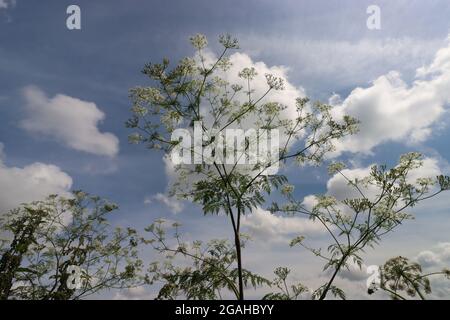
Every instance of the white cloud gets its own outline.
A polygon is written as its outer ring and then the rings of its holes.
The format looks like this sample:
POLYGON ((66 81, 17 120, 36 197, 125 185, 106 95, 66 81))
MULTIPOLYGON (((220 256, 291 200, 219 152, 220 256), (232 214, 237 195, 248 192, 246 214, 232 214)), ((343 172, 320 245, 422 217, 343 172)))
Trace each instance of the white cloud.
POLYGON ((415 259, 419 263, 424 267, 436 267, 440 268, 445 267, 450 268, 450 243, 448 242, 439 243, 439 244, 430 250, 426 250, 419 253, 415 259))
POLYGON ((51 194, 56 194, 67 195, 72 185, 72 178, 58 167, 54 165, 45 164, 37 162, 26 166, 22 168, 16 167, 7 167, 0 158, 0 212, 3 213, 24 203, 40 200, 51 194))
POLYGON ((434 266, 440 263, 440 259, 438 255, 435 253, 431 251, 427 250, 420 252, 418 256, 416 258, 417 261, 424 267, 434 266))
POLYGON ((119 150, 119 141, 117 137, 111 133, 104 133, 100 132, 97 126, 100 121, 104 120, 105 115, 94 103, 85 101, 58 93, 54 98, 48 98, 43 91, 38 88, 30 85, 23 90, 23 95, 26 100, 27 118, 20 122, 21 127, 31 133, 44 135, 53 138, 67 146, 76 150, 82 151, 98 155, 115 156, 119 150))
POLYGON ((407 182, 411 183, 415 183, 419 178, 437 178, 435 177, 442 174, 442 172, 439 165, 439 161, 437 159, 428 157, 423 159, 423 165, 419 168, 411 170, 408 176, 407 182))
MULTIPOLYGON (((443 268, 450 269, 450 242, 441 242, 429 250, 425 250, 421 252, 416 256, 414 260, 418 262, 423 267, 423 271, 426 275, 426 273, 440 272, 443 268)), ((432 293, 431 297, 435 299, 448 299, 450 292, 450 281, 446 279, 441 274, 436 276, 432 276, 429 278, 431 282, 432 293)))
MULTIPOLYGON (((288 76, 289 69, 284 66, 269 66, 265 63, 261 61, 254 61, 248 54, 237 52, 229 56, 230 67, 225 71, 218 69, 216 75, 231 84, 241 85, 243 89, 234 95, 233 101, 238 102, 240 106, 248 102, 247 81, 239 76, 240 72, 245 68, 254 68, 257 74, 252 80, 250 84, 251 90, 251 99, 255 102, 259 100, 258 107, 269 102, 275 102, 283 105, 286 109, 280 110, 279 119, 284 120, 288 119, 293 120, 298 116, 296 104, 298 98, 305 97, 304 88, 295 86, 289 81, 288 76), (268 86, 266 77, 267 73, 283 80, 283 90, 271 90, 267 95, 268 86)), ((257 123, 258 117, 253 111, 241 119, 226 127, 230 129, 234 128, 246 130, 261 127, 257 123)), ((212 126, 214 120, 210 114, 211 108, 210 104, 205 101, 201 110, 203 117, 203 121, 208 128, 212 126)), ((211 65, 216 62, 217 58, 212 52, 206 50, 205 59, 207 64, 211 65)), ((287 137, 281 129, 280 131, 279 143, 281 146, 287 141, 287 137)), ((245 166, 239 166, 238 170, 245 170, 245 166)), ((296 139, 291 139, 291 146, 294 141, 296 139)), ((298 133, 296 138, 301 138, 298 133)))
POLYGON ((164 165, 165 171, 166 176, 168 180, 168 184, 169 186, 176 182, 178 176, 176 172, 176 168, 174 163, 172 161, 170 155, 165 155, 163 158, 164 165))
MULTIPOLYGON (((431 250, 426 250, 419 253, 414 260, 420 263, 423 267, 427 269, 426 272, 440 271, 443 267, 450 267, 450 243, 441 243, 431 250)), ((345 285, 341 288, 349 287, 346 293, 353 295, 359 292, 364 293, 366 290, 366 281, 370 275, 367 272, 367 265, 363 263, 361 269, 352 261, 348 261, 349 269, 344 269, 339 273, 339 277, 344 282, 339 282, 338 286, 345 285)), ((335 197, 340 200, 347 198, 361 197, 358 191, 348 185, 347 180, 337 173, 329 179, 327 183, 327 194, 335 197)), ((422 167, 411 171, 408 179, 411 183, 415 182, 417 178, 432 177, 441 174, 438 160, 433 158, 424 158, 422 167)), ((449 281, 440 281, 443 277, 432 278, 433 297, 448 297, 449 281)), ((370 173, 370 166, 362 168, 348 169, 343 170, 343 174, 350 179, 359 178, 363 178, 370 173)), ((369 199, 374 198, 380 191, 373 187, 365 188, 360 188, 369 199)), ((311 209, 317 202, 314 196, 310 195, 304 198, 303 203, 307 209, 311 209)), ((363 298, 388 298, 380 291, 374 297, 370 296, 363 296, 363 298)), ((391 256, 386 256, 386 252, 383 252, 381 258, 385 260, 379 260, 382 264, 391 256)), ((419 212, 424 212, 431 211, 421 209, 419 212)), ((434 211, 435 202, 431 202, 434 211)), ((449 204, 445 201, 446 207, 447 209, 449 204)))
POLYGON ((0 0, 0 9, 7 9, 15 6, 16 4, 16 0, 0 0))
POLYGON ((431 135, 434 124, 441 119, 446 110, 446 106, 450 101, 450 40, 447 47, 439 50, 436 54, 433 62, 429 65, 416 70, 416 78, 410 87, 405 83, 398 72, 393 71, 376 79, 370 87, 354 89, 350 94, 336 109, 336 115, 348 114, 360 120, 361 124, 359 133, 336 142, 337 154, 347 151, 354 153, 358 152, 370 154, 373 148, 380 144, 391 141, 413 143, 419 143, 424 141, 431 135))
POLYGON ((307 218, 297 217, 286 217, 272 214, 268 211, 258 208, 242 218, 242 226, 246 228, 251 236, 267 241, 275 242, 280 241, 286 241, 291 238, 286 236, 301 235, 316 235, 325 233, 326 229, 317 221, 313 221, 307 218))
MULTIPOLYGON (((239 77, 239 73, 245 68, 254 68, 257 74, 251 82, 252 98, 256 101, 265 94, 269 87, 265 75, 270 74, 276 77, 284 79, 284 90, 272 90, 264 98, 259 101, 259 105, 269 102, 277 102, 287 107, 280 112, 280 119, 293 119, 297 116, 296 105, 297 98, 305 97, 305 93, 303 87, 297 87, 288 80, 288 68, 281 66, 269 66, 261 61, 255 61, 247 54, 238 52, 230 55, 229 60, 231 64, 230 68, 225 72, 218 70, 216 75, 222 78, 230 84, 235 84, 242 85, 244 89, 240 91, 234 96, 234 100, 242 104, 248 101, 248 96, 245 92, 247 87, 247 81, 239 77)), ((228 127, 229 129, 236 128, 245 130, 257 128, 257 116, 253 114, 249 114, 239 122, 235 122, 228 127)), ((165 156, 164 161, 169 184, 177 180, 178 174, 175 167, 170 157, 165 156)), ((203 123, 207 128, 211 127, 214 122, 209 112, 211 110, 209 104, 205 102, 201 107, 201 111, 203 118, 203 123)), ((214 53, 205 49, 204 56, 206 65, 212 65, 217 59, 214 53)), ((253 169, 253 165, 239 165, 233 169, 236 171, 251 173, 248 171, 253 169)), ((195 181, 204 177, 200 175, 191 175, 187 182, 187 187, 195 181)), ((287 139, 283 132, 280 132, 279 142, 281 146, 287 139)), ((293 143, 295 139, 291 139, 291 144, 293 143)))
MULTIPOLYGON (((288 75, 289 69, 284 66, 267 66, 263 61, 253 61, 251 57, 244 53, 234 53, 229 57, 232 64, 229 70, 221 74, 228 82, 243 85, 246 89, 246 81, 238 76, 240 72, 245 68, 255 68, 257 75, 252 81, 251 86, 254 91, 251 95, 255 98, 262 96, 268 88, 265 74, 271 74, 284 80, 284 90, 274 90, 261 101, 261 103, 272 101, 280 103, 288 107, 287 110, 282 112, 282 116, 284 114, 291 117, 296 115, 296 99, 300 97, 304 97, 305 93, 303 87, 297 87, 288 81, 288 75)), ((242 92, 237 97, 242 103, 248 100, 246 93, 242 92)), ((255 119, 250 119, 252 126, 255 119)))
MULTIPOLYGON (((298 116, 296 104, 297 98, 305 97, 305 92, 302 87, 298 87, 291 83, 288 76, 289 70, 286 66, 269 66, 265 63, 261 61, 255 61, 247 54, 239 52, 229 56, 229 60, 231 65, 227 71, 218 70, 217 75, 229 83, 241 85, 244 88, 233 97, 241 105, 248 102, 247 85, 247 80, 240 78, 239 73, 245 68, 254 68, 257 74, 251 81, 252 99, 256 101, 263 97, 257 105, 262 105, 269 102, 276 102, 286 107, 286 108, 280 111, 280 119, 289 119, 293 120, 298 116), (265 74, 270 74, 275 77, 283 79, 283 90, 272 90, 266 95, 268 88, 267 80, 265 74)), ((232 124, 227 128, 253 129, 258 128, 257 121, 257 115, 250 113, 241 119, 241 121, 232 124)), ((202 111, 206 123, 211 126, 214 121, 209 114, 211 108, 209 104, 205 102, 202 111)), ((218 57, 208 51, 206 59, 209 64, 213 64, 218 57)), ((280 146, 288 139, 280 129, 280 146)))
MULTIPOLYGON (((360 193, 353 187, 349 185, 347 180, 343 176, 339 174, 335 174, 328 180, 327 185, 327 194, 334 197, 339 200, 343 200, 347 198, 357 198, 361 197, 360 193)), ((370 173, 370 166, 364 168, 346 169, 342 170, 342 174, 346 176, 348 179, 352 180, 356 178, 361 179, 368 176, 370 173)), ((369 186, 366 188, 359 188, 363 191, 364 195, 370 199, 376 196, 378 192, 378 188, 373 186, 369 186)))
MULTIPOLYGON (((368 279, 369 275, 367 272, 367 267, 365 264, 361 264, 360 268, 351 258, 347 263, 347 267, 342 269, 341 270, 339 274, 339 278, 346 279, 352 281, 364 281, 368 279)), ((328 273, 332 273, 332 269, 329 269, 328 273)))
MULTIPOLYGON (((333 196, 338 199, 341 200, 348 198, 357 198, 361 197, 359 191, 355 188, 349 185, 348 182, 341 174, 337 173, 330 178, 327 183, 327 194, 333 196)), ((441 174, 441 170, 439 169, 438 160, 433 158, 424 158, 422 166, 419 168, 414 169, 410 171, 407 177, 408 182, 413 184, 420 178, 435 178, 436 176, 441 174)), ((361 179, 370 175, 372 165, 364 168, 346 169, 342 170, 342 174, 346 176, 348 179, 353 180, 356 178, 361 179)), ((360 188, 367 198, 373 199, 378 195, 379 189, 374 186, 370 185, 366 187, 362 186, 360 188)))
POLYGON ((183 209, 183 205, 182 202, 177 200, 162 193, 158 193, 154 195, 145 199, 143 203, 148 204, 154 203, 152 202, 155 201, 159 202, 163 204, 174 214, 180 213, 183 209))
MULTIPOLYGON (((345 169, 341 171, 343 175, 336 173, 327 181, 327 189, 326 194, 334 197, 339 200, 358 198, 362 197, 359 191, 347 182, 346 178, 350 180, 358 179, 362 179, 370 175, 371 167, 374 165, 369 165, 369 166, 362 168, 345 169)), ((428 157, 423 159, 421 167, 411 170, 407 177, 407 181, 413 184, 420 178, 434 178, 441 174, 438 159, 428 157)), ((375 200, 380 191, 378 188, 372 185, 366 186, 360 185, 359 188, 366 197, 370 200, 375 200)), ((303 204, 307 209, 311 209, 317 202, 314 195, 309 195, 303 198, 303 204)))

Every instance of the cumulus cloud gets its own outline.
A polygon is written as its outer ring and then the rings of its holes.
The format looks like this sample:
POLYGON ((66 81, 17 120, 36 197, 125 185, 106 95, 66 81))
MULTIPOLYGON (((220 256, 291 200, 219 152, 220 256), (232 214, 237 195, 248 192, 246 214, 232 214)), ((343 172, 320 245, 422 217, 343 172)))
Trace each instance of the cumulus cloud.
POLYGON ((407 182, 411 183, 415 183, 419 178, 434 178, 437 176, 442 174, 441 168, 440 168, 438 159, 434 158, 427 157, 423 159, 423 165, 419 168, 411 170, 408 176, 407 182))
POLYGON ((361 120, 360 133, 336 142, 337 154, 347 151, 357 153, 371 154, 373 148, 383 143, 392 141, 396 142, 419 143, 425 141, 432 133, 433 125, 441 119, 446 110, 446 106, 450 101, 450 51, 450 39, 447 46, 439 50, 436 54, 432 63, 416 70, 415 81, 410 85, 404 82, 399 72, 393 71, 376 79, 370 87, 364 88, 359 87, 353 90, 350 94, 335 110, 337 117, 345 113, 361 120))
POLYGON ((241 225, 247 229, 251 236, 267 241, 278 242, 288 240, 287 236, 300 235, 317 235, 325 233, 326 229, 318 222, 306 218, 298 217, 286 217, 272 214, 268 211, 258 208, 250 214, 243 217, 241 225))
POLYGON ((440 259, 439 255, 434 252, 429 250, 425 250, 425 251, 420 252, 416 259, 423 267, 427 267, 434 266, 438 265, 440 263, 440 259))
POLYGON ((424 267, 445 267, 450 268, 450 242, 444 242, 437 244, 434 248, 420 252, 415 259, 419 263, 424 267))
MULTIPOLYGON (((438 243, 438 244, 429 250, 422 251, 412 260, 417 262, 422 266, 424 274, 438 272, 445 268, 450 268, 450 243, 446 242, 438 243)), ((366 283, 373 271, 374 270, 369 268, 377 266, 368 266, 363 263, 360 268, 353 260, 349 260, 347 264, 347 268, 342 269, 338 275, 340 279, 347 280, 347 282, 342 282, 338 285, 344 284, 349 288, 348 293, 360 292, 362 293, 366 291, 366 283), (356 289, 358 287, 361 289, 356 289)), ((431 298, 447 298, 450 291, 450 281, 443 279, 442 275, 437 276, 431 276, 430 278, 432 290, 431 298)), ((378 291, 376 295, 371 298, 382 299, 387 299, 386 293, 382 291, 378 291)), ((327 274, 331 274, 331 269, 325 273, 327 274)), ((369 297, 365 295, 364 299, 369 297)))
POLYGON ((39 134, 53 138, 66 146, 76 150, 90 153, 98 155, 115 156, 119 150, 119 141, 117 137, 111 133, 101 133, 98 128, 98 123, 104 119, 105 115, 94 103, 85 101, 62 94, 58 94, 52 98, 48 98, 42 90, 34 86, 28 86, 23 91, 23 95, 26 101, 27 118, 20 122, 20 126, 27 131, 34 134, 39 134))
POLYGON ((150 204, 156 201, 166 206, 172 213, 176 214, 181 212, 183 208, 183 206, 182 202, 177 200, 162 193, 158 193, 150 197, 147 197, 144 201, 145 204, 150 204))
MULTIPOLYGON (((339 200, 343 200, 347 198, 357 198, 361 197, 360 193, 353 187, 349 185, 347 180, 343 176, 339 174, 335 174, 328 180, 327 185, 327 194, 334 197, 339 200)), ((367 166, 369 167, 362 168, 346 169, 342 170, 342 174, 346 176, 348 179, 352 180, 356 178, 361 179, 368 176, 370 174, 371 166, 367 166)), ((370 185, 361 189, 367 198, 372 199, 378 194, 378 188, 370 185)))
MULTIPOLYGON (((360 180, 370 175, 372 165, 361 168, 353 168, 345 169, 341 171, 343 175, 336 173, 328 180, 326 185, 327 189, 326 194, 340 200, 357 198, 361 198, 361 194, 358 190, 348 183, 347 179, 351 180, 358 179, 360 180)), ((410 171, 407 177, 407 181, 412 184, 415 184, 419 178, 434 178, 442 173, 437 159, 429 157, 427 157, 422 160, 422 166, 410 171)), ((369 200, 374 201, 380 193, 380 191, 376 186, 370 185, 366 186, 360 185, 359 188, 361 191, 369 200)), ((302 202, 306 209, 311 210, 317 203, 316 196, 312 195, 306 195, 302 202)))
MULTIPOLYGON (((445 267, 450 267, 450 243, 440 243, 433 249, 420 252, 414 260, 418 262, 425 268, 427 272, 438 271, 445 267)), ((349 293, 359 292, 356 287, 364 288, 361 292, 366 292, 365 284, 370 274, 367 269, 369 267, 363 263, 360 268, 354 261, 350 260, 348 263, 348 268, 343 269, 339 274, 339 278, 347 281, 346 285, 349 289, 349 293)), ((327 183, 327 194, 335 197, 340 200, 347 198, 361 198, 360 193, 348 184, 347 180, 339 174, 331 176, 327 183)), ((419 178, 435 177, 441 173, 438 160, 434 158, 424 158, 422 167, 412 170, 409 176, 409 182, 413 183, 419 178)), ((367 176, 370 172, 370 166, 362 168, 346 169, 342 171, 345 176, 350 179, 360 178, 361 179, 367 176)), ((444 297, 448 297, 449 288, 448 282, 440 283, 438 278, 432 280, 434 296, 444 297)), ((365 195, 370 199, 374 199, 380 191, 372 186, 360 188, 365 195)), ((309 195, 304 198, 303 203, 307 209, 311 209, 317 202, 315 196, 309 195)), ((387 298, 383 294, 379 293, 374 298, 387 298)), ((390 257, 385 257, 386 260, 390 257)))
MULTIPOLYGON (((239 77, 239 73, 245 68, 254 68, 257 74, 251 82, 252 98, 255 101, 263 97, 259 102, 260 105, 269 102, 277 102, 287 107, 280 112, 280 119, 293 119, 297 116, 296 105, 297 98, 305 97, 304 88, 296 86, 289 81, 288 76, 289 69, 284 66, 270 66, 261 61, 255 61, 247 54, 239 52, 230 55, 229 58, 231 65, 226 72, 217 69, 217 75, 229 83, 234 84, 242 85, 244 89, 240 91, 234 96, 234 100, 242 104, 248 101, 248 95, 244 92, 247 87, 247 81, 239 77), (268 89, 266 74, 270 74, 276 77, 284 80, 283 90, 272 90, 269 94, 265 95, 268 89)), ((253 115, 247 115, 242 121, 233 123, 226 128, 236 128, 245 130, 257 128, 257 117, 253 115)), ((214 122, 210 113, 210 105, 206 103, 200 107, 205 127, 210 128, 214 122)), ((165 157, 164 160, 166 168, 166 173, 169 179, 169 184, 175 180, 178 176, 170 157, 165 157)), ((206 65, 211 65, 217 60, 217 56, 209 50, 205 50, 204 55, 206 65)), ((239 171, 251 170, 252 166, 239 165, 240 166, 233 169, 239 171)), ((282 145, 287 139, 281 131, 280 134, 280 145, 282 145)), ((198 177, 189 177, 195 181, 198 177)), ((292 142, 296 139, 291 139, 292 142)))
MULTIPOLYGON (((348 198, 357 198, 361 197, 359 191, 349 185, 347 180, 340 174, 335 174, 327 181, 327 194, 332 196, 339 200, 342 200, 348 198)), ((442 173, 439 167, 438 160, 434 158, 423 158, 423 165, 419 168, 411 170, 407 178, 408 182, 413 184, 420 178, 434 178, 442 173)), ((356 178, 361 179, 368 176, 370 173, 372 165, 364 168, 345 169, 341 171, 348 179, 353 180, 356 178)), ((361 186, 360 188, 368 199, 375 199, 379 193, 379 189, 374 186, 371 185, 367 186, 361 186)), ((304 198, 307 202, 311 202, 311 198, 309 197, 304 198)))
MULTIPOLYGON (((280 113, 279 118, 284 120, 288 119, 293 120, 298 116, 296 103, 298 98, 305 97, 305 92, 302 87, 296 86, 289 81, 289 69, 284 66, 269 66, 265 63, 261 61, 255 61, 247 54, 238 52, 229 56, 229 61, 231 65, 227 71, 218 70, 217 75, 229 83, 234 84, 241 85, 244 89, 240 91, 234 96, 234 100, 241 104, 248 103, 248 95, 246 91, 247 85, 247 81, 239 76, 240 72, 246 68, 254 68, 256 75, 251 82, 251 96, 253 101, 259 101, 258 105, 262 105, 269 102, 276 102, 286 107, 280 113), (283 80, 283 90, 272 90, 266 95, 268 88, 266 77, 267 73, 283 80)), ((259 127, 257 124, 258 118, 255 114, 250 113, 243 118, 238 122, 232 124, 227 128, 238 128, 246 130, 251 129, 255 129, 259 127)), ((209 113, 210 105, 206 104, 203 108, 204 121, 210 126, 214 122, 209 113)), ((206 60, 209 64, 213 64, 218 57, 208 51, 206 60)), ((279 144, 282 145, 287 141, 287 136, 280 130, 279 144)), ((302 138, 300 134, 297 134, 297 138, 302 138)))
MULTIPOLYGON (((436 245, 428 250, 421 251, 415 258, 414 260, 421 264, 424 273, 441 272, 444 268, 449 269, 450 267, 450 242, 441 242, 436 245)), ((450 292, 450 280, 444 279, 442 275, 438 276, 432 276, 429 278, 431 282, 432 293, 431 297, 435 299, 448 299, 450 292)))
MULTIPOLYGON (((367 271, 367 266, 363 263, 362 262, 361 267, 357 264, 351 259, 347 262, 347 264, 346 268, 341 269, 339 276, 340 278, 349 280, 350 281, 365 281, 368 279, 369 275, 367 271)), ((332 274, 332 269, 328 269, 328 274, 332 274)))
POLYGON ((58 167, 54 165, 45 164, 37 162, 26 166, 22 168, 16 167, 9 167, 3 163, 3 161, 0 157, 0 212, 3 213, 21 204, 42 199, 51 194, 56 194, 67 195, 72 185, 72 178, 58 167))
POLYGON ((176 172, 176 167, 174 163, 172 161, 170 155, 165 155, 163 158, 164 165, 165 171, 166 176, 168 180, 168 184, 171 185, 175 182, 178 176, 176 172))
MULTIPOLYGON (((282 112, 282 115, 293 118, 296 114, 296 99, 300 97, 304 97, 305 93, 303 87, 297 87, 288 80, 288 75, 289 69, 284 66, 269 66, 261 61, 255 61, 247 54, 239 52, 230 55, 229 59, 232 64, 230 68, 226 72, 221 74, 228 82, 243 85, 246 89, 246 80, 239 77, 239 73, 245 68, 254 68, 258 75, 253 79, 251 84, 253 92, 252 97, 261 97, 266 92, 268 87, 265 74, 271 74, 277 77, 284 79, 284 89, 278 91, 274 90, 261 101, 261 103, 272 101, 280 103, 288 107, 286 110, 282 112)), ((242 92, 236 96, 242 103, 248 100, 248 98, 245 92, 242 92)), ((254 119, 249 119, 250 124, 254 125, 254 119)))
MULTIPOLYGON (((298 87, 291 83, 288 76, 289 69, 284 66, 269 66, 265 63, 261 61, 255 61, 247 54, 238 52, 229 56, 230 67, 225 71, 217 69, 217 76, 232 84, 241 85, 244 89, 235 94, 233 100, 241 105, 248 103, 247 80, 240 77, 239 75, 244 68, 252 68, 256 71, 256 75, 252 80, 250 84, 251 90, 251 98, 254 102, 259 101, 257 105, 262 105, 273 101, 286 107, 280 111, 279 118, 284 120, 288 119, 293 120, 298 116, 296 103, 298 98, 305 97, 305 93, 303 87, 298 87), (269 88, 266 77, 268 74, 283 80, 283 90, 272 90, 267 94, 268 87, 269 88)), ((250 113, 238 121, 232 123, 226 128, 231 129, 241 129, 246 130, 261 127, 257 124, 258 116, 254 113, 250 113)), ((203 116, 203 121, 207 127, 211 127, 215 122, 210 113, 212 107, 205 100, 205 104, 201 107, 201 112, 203 116)), ((205 58, 207 64, 211 65, 217 61, 217 57, 209 51, 206 51, 205 58)), ((282 145, 287 141, 287 137, 281 129, 279 135, 279 144, 282 145)), ((297 138, 301 138, 301 134, 297 134, 297 138)), ((245 169, 241 165, 238 170, 245 169)), ((293 143, 295 139, 291 139, 291 144, 293 143)))

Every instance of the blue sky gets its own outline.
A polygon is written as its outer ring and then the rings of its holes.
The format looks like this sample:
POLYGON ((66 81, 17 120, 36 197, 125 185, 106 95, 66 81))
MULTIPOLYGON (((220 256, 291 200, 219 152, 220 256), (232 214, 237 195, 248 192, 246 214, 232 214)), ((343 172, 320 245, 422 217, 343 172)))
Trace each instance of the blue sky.
MULTIPOLYGON (((327 100, 334 94, 340 94, 339 103, 368 121, 385 122, 387 130, 376 127, 365 133, 364 139, 349 141, 342 149, 341 158, 350 163, 353 169, 364 168, 373 163, 385 163, 393 165, 402 152, 419 151, 432 160, 430 172, 448 173, 450 154, 448 143, 450 135, 448 107, 450 102, 445 90, 450 70, 448 65, 440 65, 431 70, 440 49, 449 47, 450 19, 450 4, 447 0, 417 1, 182 1, 92 0, 62 1, 0 0, 0 144, 0 190, 1 209, 41 196, 44 191, 66 191, 79 188, 108 198, 120 204, 120 210, 113 222, 121 225, 142 226, 161 216, 183 222, 188 237, 193 234, 205 239, 218 236, 231 237, 231 231, 223 228, 224 220, 220 217, 204 217, 198 208, 185 203, 176 208, 163 204, 168 182, 162 154, 128 143, 129 130, 123 126, 130 114, 129 88, 150 83, 140 72, 145 63, 166 57, 174 61, 193 54, 187 38, 196 33, 204 33, 210 40, 212 49, 219 47, 214 40, 221 33, 230 33, 240 40, 242 53, 247 54, 253 62, 262 61, 268 66, 283 65, 289 70, 285 73, 289 82, 313 99, 327 100), (49 120, 40 108, 58 103, 57 95, 68 103, 80 104, 90 110, 85 119, 100 118, 86 129, 110 147, 103 148, 82 146, 84 131, 68 133, 62 128, 47 129, 49 120), (417 96, 414 89, 418 68, 430 67, 424 81, 434 86, 430 109, 413 101, 417 96), (388 105, 363 107, 346 99, 356 87, 367 89, 363 94, 381 96, 388 105), (81 7, 82 30, 66 29, 66 7, 75 3, 81 7), (381 8, 382 30, 369 30, 366 26, 366 7, 375 3, 381 8), (30 175, 43 183, 42 188, 30 188, 22 185, 30 175), (408 112, 375 118, 373 111, 389 113, 403 106, 408 112), (392 86, 372 82, 384 76, 390 79, 392 86), (429 80, 437 71, 441 74, 440 83, 429 80), (393 121, 401 117, 406 121, 393 121)), ((441 245, 450 242, 448 235, 450 201, 444 196, 416 209, 417 221, 407 225, 367 258, 375 265, 394 254, 417 256, 423 251, 443 250, 441 245)), ((262 245, 256 240, 247 264, 270 276, 270 269, 284 263, 295 268, 301 259, 309 261, 306 269, 316 270, 315 258, 305 253, 294 252, 281 241, 262 245), (261 253, 273 255, 273 266, 261 267, 261 253)), ((326 191, 327 173, 321 168, 289 169, 288 173, 299 197, 326 191)), ((301 269, 296 276, 314 285, 321 275, 301 269)), ((355 289, 362 285, 349 280, 344 286, 355 289)), ((280 224, 275 223, 267 228, 277 228, 280 224)))

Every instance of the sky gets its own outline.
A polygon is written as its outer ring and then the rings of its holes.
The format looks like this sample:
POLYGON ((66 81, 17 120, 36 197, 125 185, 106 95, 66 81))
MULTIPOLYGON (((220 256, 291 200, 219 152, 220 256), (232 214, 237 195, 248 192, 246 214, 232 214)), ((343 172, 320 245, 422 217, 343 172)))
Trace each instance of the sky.
MULTIPOLYGON (((340 142, 333 157, 349 164, 349 174, 363 173, 374 163, 394 165, 402 153, 416 151, 423 153, 426 160, 422 175, 449 174, 450 38, 450 4, 448 0, 342 1, 255 1, 217 1, 57 0, 0 0, 0 211, 6 211, 22 203, 39 199, 51 193, 67 194, 72 190, 82 189, 119 203, 120 209, 113 219, 113 224, 140 228, 160 217, 181 221, 186 239, 232 238, 225 217, 204 217, 199 207, 167 197, 170 170, 161 153, 128 143, 129 130, 123 125, 130 115, 129 88, 151 84, 140 71, 146 62, 157 62, 166 56, 172 61, 194 54, 188 40, 191 35, 201 33, 207 35, 212 50, 220 48, 216 40, 221 33, 229 33, 240 39, 240 56, 234 56, 235 61, 279 71, 294 91, 315 100, 328 101, 362 121, 360 134, 340 142), (68 30, 66 8, 74 3, 81 8, 81 30, 68 30), (374 4, 381 8, 381 30, 367 29, 367 7, 374 4)), ((295 217, 270 216, 263 206, 245 219, 244 225, 255 240, 246 248, 245 267, 269 277, 276 266, 284 265, 292 268, 294 277, 311 287, 320 285, 327 276, 320 273, 320 260, 303 250, 289 248, 287 244, 300 231, 320 242, 325 235, 313 225, 295 217)), ((366 265, 379 264, 396 255, 408 256, 435 268, 450 264, 450 197, 444 194, 413 209, 417 219, 407 223, 396 233, 388 236, 379 247, 366 253, 366 265)), ((341 192, 342 182, 330 178, 323 167, 287 168, 287 174, 299 197, 326 192, 332 194, 341 192)), ((352 298, 369 298, 365 293, 366 272, 354 270, 337 280, 352 298)), ((155 287, 104 294, 112 298, 154 298, 155 287)), ((435 297, 450 297, 448 284, 438 282, 435 297)), ((248 297, 258 297, 262 292, 249 290, 248 297)), ((148 252, 148 262, 158 258, 152 252, 148 252)))

